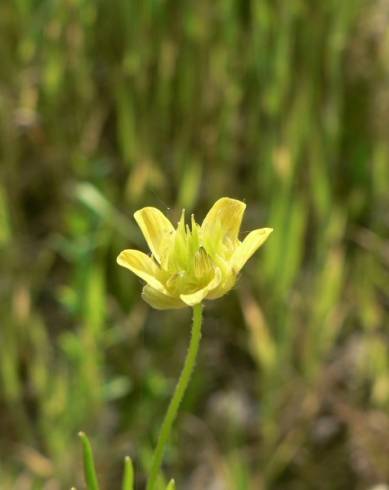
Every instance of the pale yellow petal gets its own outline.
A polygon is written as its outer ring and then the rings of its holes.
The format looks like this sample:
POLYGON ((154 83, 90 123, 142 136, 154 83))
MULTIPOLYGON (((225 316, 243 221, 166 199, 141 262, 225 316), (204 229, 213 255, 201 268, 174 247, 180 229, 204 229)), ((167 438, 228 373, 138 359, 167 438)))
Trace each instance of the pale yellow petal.
POLYGON ((203 247, 199 247, 201 248, 194 254, 194 259, 193 270, 195 277, 199 279, 208 277, 213 274, 214 268, 214 264, 211 258, 207 253, 203 247))
POLYGON ((238 273, 249 259, 266 240, 272 232, 274 230, 271 228, 263 228, 261 229, 254 230, 248 234, 245 238, 238 246, 234 252, 231 259, 231 265, 235 273, 238 273))
POLYGON ((172 309, 176 309, 181 308, 189 306, 183 302, 182 302, 180 298, 170 296, 148 285, 143 288, 142 297, 144 301, 154 308, 160 310, 172 309))
POLYGON ((209 292, 208 296, 207 294, 207 299, 216 299, 221 297, 227 294, 235 285, 237 277, 237 275, 231 271, 231 273, 225 276, 221 282, 216 288, 209 292))
POLYGON ((127 268, 151 286, 161 291, 165 291, 163 285, 160 280, 161 272, 157 264, 147 255, 137 250, 123 250, 117 258, 117 263, 123 267, 127 268))
POLYGON ((188 294, 181 294, 180 296, 181 300, 189 306, 193 306, 202 302, 204 298, 206 298, 209 293, 216 288, 217 288, 220 283, 221 279, 221 272, 219 268, 216 268, 214 277, 202 288, 192 293, 188 294))
POLYGON ((246 206, 244 202, 234 199, 225 197, 218 200, 209 211, 204 220, 201 226, 201 230, 204 236, 211 239, 214 237, 215 239, 227 237, 233 241, 237 239, 239 232, 243 216, 246 206))
POLYGON ((161 211, 153 207, 146 207, 135 212, 134 217, 143 234, 150 249, 153 255, 160 264, 166 250, 174 233, 174 227, 161 211))

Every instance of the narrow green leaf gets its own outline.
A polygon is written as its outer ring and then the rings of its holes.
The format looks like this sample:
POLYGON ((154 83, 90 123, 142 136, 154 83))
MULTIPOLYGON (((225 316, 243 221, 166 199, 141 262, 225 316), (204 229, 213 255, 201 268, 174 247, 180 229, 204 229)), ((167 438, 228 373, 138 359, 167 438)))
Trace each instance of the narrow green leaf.
POLYGON ((166 490, 175 490, 176 488, 174 479, 171 479, 166 488, 166 490))
POLYGON ((92 448, 88 439, 85 433, 79 432, 79 436, 82 442, 83 452, 84 467, 85 477, 88 489, 89 490, 99 490, 99 486, 96 474, 92 448))
POLYGON ((122 490, 133 490, 134 480, 134 473, 132 461, 130 457, 126 455, 124 462, 124 473, 123 477, 122 490))

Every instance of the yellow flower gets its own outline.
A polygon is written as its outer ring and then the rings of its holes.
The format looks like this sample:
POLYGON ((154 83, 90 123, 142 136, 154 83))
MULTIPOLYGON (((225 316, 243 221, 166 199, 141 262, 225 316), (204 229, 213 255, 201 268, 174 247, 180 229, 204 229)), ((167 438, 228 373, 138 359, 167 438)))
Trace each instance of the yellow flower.
POLYGON ((130 270, 146 282, 142 294, 143 299, 155 309, 167 309, 191 306, 200 303, 205 299, 216 299, 227 293, 235 284, 238 274, 247 261, 265 241, 273 230, 269 227, 252 231, 240 242, 238 235, 246 205, 241 201, 225 197, 218 200, 209 211, 201 225, 197 225, 192 214, 191 225, 185 224, 185 212, 183 211, 176 230, 160 210, 152 207, 146 207, 135 212, 134 217, 142 232, 151 251, 151 257, 138 250, 125 250, 120 253, 117 259, 118 264, 130 270))

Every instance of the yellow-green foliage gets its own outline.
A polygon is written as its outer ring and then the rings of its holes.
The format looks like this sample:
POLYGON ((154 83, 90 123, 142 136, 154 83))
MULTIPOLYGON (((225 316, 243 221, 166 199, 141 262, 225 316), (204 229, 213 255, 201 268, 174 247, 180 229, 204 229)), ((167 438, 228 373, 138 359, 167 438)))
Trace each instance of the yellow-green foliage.
POLYGON ((389 232, 389 95, 388 0, 186 0, 181 2, 165 0, 17 0, 0 2, 0 484, 1 490, 84 488, 78 430, 85 430, 92 439, 101 488, 121 488, 123 457, 132 456, 140 489, 166 405, 183 359, 189 332, 190 314, 186 309, 162 313, 153 311, 140 300, 141 282, 115 265, 116 255, 124 248, 144 249, 143 239, 130 217, 142 206, 157 206, 176 224, 182 207, 202 218, 217 198, 227 195, 248 202, 248 211, 242 233, 264 224, 275 229, 270 241, 243 272, 236 289, 205 308, 203 350, 166 459, 166 482, 174 475, 178 490, 208 489, 217 483, 228 490, 365 488, 388 480, 389 374, 388 348, 389 232))

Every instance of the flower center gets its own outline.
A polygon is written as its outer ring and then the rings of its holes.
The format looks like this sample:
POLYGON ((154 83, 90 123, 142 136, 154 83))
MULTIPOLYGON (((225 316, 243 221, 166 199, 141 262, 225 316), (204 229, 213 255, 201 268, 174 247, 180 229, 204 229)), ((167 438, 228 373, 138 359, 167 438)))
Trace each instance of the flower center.
POLYGON ((178 293, 183 294, 192 292, 206 285, 213 277, 215 273, 215 264, 205 247, 203 246, 200 226, 195 222, 193 214, 191 218, 191 226, 185 224, 185 213, 183 211, 175 233, 170 237, 166 239, 171 241, 166 245, 166 252, 161 262, 161 268, 166 274, 166 287, 172 295, 178 293))

